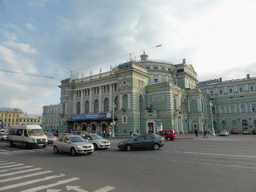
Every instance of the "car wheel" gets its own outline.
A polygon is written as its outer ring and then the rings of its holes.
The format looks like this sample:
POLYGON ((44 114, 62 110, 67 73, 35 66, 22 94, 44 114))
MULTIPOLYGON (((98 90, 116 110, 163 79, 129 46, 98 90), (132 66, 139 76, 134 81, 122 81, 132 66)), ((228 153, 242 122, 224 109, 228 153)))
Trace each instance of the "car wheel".
POLYGON ((172 139, 169 137, 166 139, 169 141, 172 139))
POLYGON ((46 145, 43 145, 43 148, 46 148, 46 145))
POLYGON ((54 149, 54 153, 59 153, 58 147, 56 146, 54 146, 53 151, 54 149))
POLYGON ((97 151, 98 147, 96 143, 95 143, 93 143, 95 151, 96 149, 97 151))
POLYGON ((131 145, 126 145, 125 147, 126 151, 131 151, 132 149, 131 145))
POLYGON ((14 147, 15 146, 13 142, 14 141, 10 141, 10 147, 14 147))
POLYGON ((154 150, 159 150, 160 146, 158 144, 154 144, 153 147, 154 150))
POLYGON ((76 155, 76 150, 73 148, 71 148, 70 153, 73 157, 74 156, 76 155))

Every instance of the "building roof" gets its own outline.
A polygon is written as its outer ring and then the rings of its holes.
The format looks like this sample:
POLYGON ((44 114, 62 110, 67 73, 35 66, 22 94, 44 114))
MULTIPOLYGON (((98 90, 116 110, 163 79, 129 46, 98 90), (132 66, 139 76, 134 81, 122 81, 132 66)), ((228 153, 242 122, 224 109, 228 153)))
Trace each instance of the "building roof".
POLYGON ((0 110, 0 112, 9 112, 16 113, 14 112, 19 113, 23 113, 23 111, 21 109, 17 108, 7 108, 1 107, 0 110))
POLYGON ((20 117, 22 119, 29 119, 42 118, 41 115, 35 114, 29 114, 23 113, 25 114, 21 114, 20 117))

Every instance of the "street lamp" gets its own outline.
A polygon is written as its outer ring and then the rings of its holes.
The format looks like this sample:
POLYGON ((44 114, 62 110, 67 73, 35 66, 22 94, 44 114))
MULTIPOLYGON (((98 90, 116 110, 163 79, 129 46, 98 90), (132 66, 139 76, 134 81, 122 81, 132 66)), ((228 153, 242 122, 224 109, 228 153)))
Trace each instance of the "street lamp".
POLYGON ((215 136, 215 132, 213 124, 213 118, 212 109, 213 105, 211 101, 209 102, 210 108, 211 117, 212 131, 212 135, 215 136))
POLYGON ((114 124, 115 124, 114 119, 114 112, 116 105, 113 104, 112 107, 113 113, 112 118, 113 116, 112 127, 113 131, 112 132, 112 137, 115 137, 114 124))

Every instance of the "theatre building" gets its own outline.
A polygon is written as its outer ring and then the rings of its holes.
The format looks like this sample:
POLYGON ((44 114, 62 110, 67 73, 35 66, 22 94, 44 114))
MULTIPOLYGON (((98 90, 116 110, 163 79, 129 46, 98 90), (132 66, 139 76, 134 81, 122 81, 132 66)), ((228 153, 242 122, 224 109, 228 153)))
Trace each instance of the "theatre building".
POLYGON ((119 65, 114 68, 110 67, 110 71, 102 73, 101 68, 99 73, 95 75, 91 74, 90 76, 78 78, 72 77, 62 80, 59 86, 61 90, 60 113, 60 128, 63 130, 82 130, 99 133, 113 131, 113 126, 116 135, 129 135, 130 131, 142 133, 155 133, 159 130, 168 129, 175 129, 180 132, 186 132, 192 130, 194 125, 190 124, 188 102, 194 100, 200 101, 197 106, 190 105, 197 109, 192 111, 191 118, 197 122, 203 117, 209 121, 210 118, 208 104, 205 104, 205 112, 200 109, 202 102, 206 103, 207 98, 206 95, 195 90, 198 83, 197 76, 192 66, 187 64, 185 59, 179 64, 175 64, 156 61, 149 61, 148 57, 145 53, 141 55, 141 61, 132 61, 119 65))

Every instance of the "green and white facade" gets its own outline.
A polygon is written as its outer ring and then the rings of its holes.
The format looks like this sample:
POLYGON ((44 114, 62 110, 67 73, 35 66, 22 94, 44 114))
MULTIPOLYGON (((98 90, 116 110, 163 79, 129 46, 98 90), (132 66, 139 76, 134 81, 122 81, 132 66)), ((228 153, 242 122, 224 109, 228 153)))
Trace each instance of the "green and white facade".
POLYGON ((155 132, 159 130, 174 129, 180 133, 184 133, 192 131, 196 129, 200 131, 214 127, 220 131, 223 127, 230 130, 233 126, 242 130, 243 122, 247 121, 247 125, 250 129, 255 127, 255 118, 252 109, 256 109, 255 84, 255 79, 251 78, 229 82, 210 81, 198 83, 196 72, 191 64, 186 64, 185 58, 181 64, 174 64, 162 62, 150 61, 145 53, 141 55, 141 61, 131 61, 110 69, 110 71, 93 75, 87 77, 77 78, 72 77, 62 80, 59 86, 61 90, 60 113, 60 130, 83 130, 97 132, 97 133, 113 131, 113 126, 116 135, 129 135, 130 131, 142 133, 155 132), (222 89, 223 96, 216 94, 222 89), (231 96, 229 90, 232 86, 233 92, 231 96), (225 113, 222 112, 223 104, 225 107, 225 113), (235 104, 235 111, 230 112, 235 104), (238 91, 243 87, 243 93, 238 91))
POLYGON ((240 79, 235 79, 226 81, 222 81, 222 78, 203 82, 200 82, 198 86, 202 91, 209 95, 209 99, 213 105, 212 109, 213 117, 213 123, 216 130, 220 130, 224 129, 229 130, 235 128, 241 131, 244 129, 249 129, 249 131, 256 128, 256 93, 255 89, 256 85, 256 78, 247 74, 246 78, 240 79))

